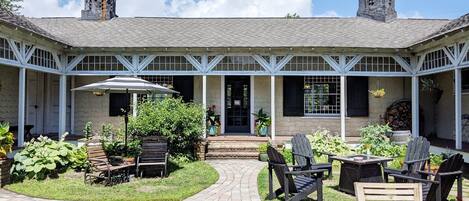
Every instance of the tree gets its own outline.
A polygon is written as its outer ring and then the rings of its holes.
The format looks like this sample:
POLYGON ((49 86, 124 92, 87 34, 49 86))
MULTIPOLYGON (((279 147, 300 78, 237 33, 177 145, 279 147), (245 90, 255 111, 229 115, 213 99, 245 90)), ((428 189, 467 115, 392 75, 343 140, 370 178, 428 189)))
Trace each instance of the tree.
POLYGON ((8 10, 8 11, 17 13, 17 12, 23 7, 19 4, 24 1, 22 0, 0 0, 0 8, 3 9, 8 10))
POLYGON ((288 13, 285 17, 288 19, 294 19, 301 18, 299 17, 301 16, 296 13, 290 14, 292 13, 288 13))

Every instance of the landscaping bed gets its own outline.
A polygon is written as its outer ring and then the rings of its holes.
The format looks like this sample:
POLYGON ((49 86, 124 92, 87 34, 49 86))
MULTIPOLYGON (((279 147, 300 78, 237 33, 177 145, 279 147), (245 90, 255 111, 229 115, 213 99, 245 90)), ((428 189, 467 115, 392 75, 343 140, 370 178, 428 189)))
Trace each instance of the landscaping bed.
POLYGON ((32 180, 25 180, 22 182, 5 186, 6 189, 24 195, 41 198, 61 200, 182 200, 195 194, 215 183, 218 179, 218 172, 205 162, 190 162, 188 163, 170 164, 170 175, 166 178, 147 178, 141 179, 133 178, 131 182, 109 187, 105 187, 101 185, 88 185, 83 182, 83 173, 78 173, 73 171, 69 171, 59 175, 58 179, 32 180))

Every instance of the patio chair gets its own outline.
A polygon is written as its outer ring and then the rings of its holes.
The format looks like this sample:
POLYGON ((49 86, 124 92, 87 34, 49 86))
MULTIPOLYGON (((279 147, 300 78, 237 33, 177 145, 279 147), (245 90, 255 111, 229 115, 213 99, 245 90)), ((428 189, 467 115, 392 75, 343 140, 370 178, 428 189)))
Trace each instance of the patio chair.
POLYGON ((121 183, 129 182, 129 169, 133 164, 122 163, 121 165, 111 165, 111 164, 100 143, 97 143, 92 145, 88 144, 87 146, 88 160, 90 165, 85 172, 84 179, 85 183, 94 184, 92 183, 103 181, 105 186, 110 186, 121 183))
POLYGON ((422 185, 419 183, 363 183, 358 182, 354 183, 356 195, 356 201, 379 200, 399 200, 418 201, 422 201, 422 185))
POLYGON ((446 201, 454 183, 457 179, 457 200, 462 201, 462 178, 463 174, 462 169, 464 162, 463 156, 460 154, 455 154, 441 164, 438 170, 435 174, 422 171, 419 172, 425 179, 403 175, 391 175, 409 182, 415 182, 422 183, 424 200, 427 201, 446 201), (435 177, 432 181, 431 177, 435 177))
POLYGON ((269 193, 268 198, 273 199, 283 194, 285 195, 285 201, 297 200, 301 200, 306 198, 313 192, 317 191, 317 201, 323 201, 322 180, 324 170, 315 170, 293 171, 289 169, 292 168, 288 166, 283 156, 273 147, 269 146, 267 150, 269 161, 269 193), (273 191, 273 177, 272 172, 274 171, 276 175, 281 187, 274 192, 273 191))
POLYGON ((327 155, 328 159, 328 163, 316 163, 313 150, 312 150, 310 142, 304 134, 297 134, 291 139, 292 144, 293 164, 300 166, 300 170, 307 170, 324 169, 328 171, 328 178, 332 178, 332 161, 331 156, 335 156, 334 154, 319 152, 322 154, 327 155))
POLYGON ((408 142, 407 149, 403 166, 400 170, 388 168, 384 168, 384 176, 385 182, 389 182, 389 175, 394 174, 402 175, 413 176, 419 175, 418 171, 421 171, 425 169, 425 165, 428 165, 428 169, 430 169, 430 151, 429 153, 430 146, 430 142, 426 138, 422 137, 417 137, 408 142))
POLYGON ((136 170, 136 174, 141 177, 143 174, 142 168, 145 167, 145 170, 160 170, 161 177, 167 177, 167 170, 168 158, 169 154, 168 151, 168 147, 166 138, 158 136, 152 136, 150 137, 146 137, 142 138, 142 150, 141 154, 137 157, 136 170))

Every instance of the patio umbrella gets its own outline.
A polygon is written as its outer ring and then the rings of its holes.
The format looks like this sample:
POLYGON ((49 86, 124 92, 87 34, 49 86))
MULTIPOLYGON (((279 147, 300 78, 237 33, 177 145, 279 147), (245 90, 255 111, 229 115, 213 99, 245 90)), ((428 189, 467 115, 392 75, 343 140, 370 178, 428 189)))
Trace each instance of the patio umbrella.
MULTIPOLYGON (((128 94, 132 93, 143 94, 169 94, 180 93, 157 84, 152 83, 148 81, 135 77, 115 77, 106 80, 90 84, 76 88, 72 89, 72 91, 87 91, 92 92, 96 95, 103 95, 106 93, 124 93, 128 94)), ((125 124, 125 147, 127 147, 128 129, 128 116, 130 105, 125 111, 125 118, 124 116, 125 124)))

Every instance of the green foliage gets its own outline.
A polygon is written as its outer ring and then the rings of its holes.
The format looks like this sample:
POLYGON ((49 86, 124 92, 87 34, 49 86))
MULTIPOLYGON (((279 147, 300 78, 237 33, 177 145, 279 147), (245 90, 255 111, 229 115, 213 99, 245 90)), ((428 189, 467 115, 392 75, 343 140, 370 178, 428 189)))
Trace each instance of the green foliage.
POLYGON ((207 126, 219 126, 221 125, 220 120, 220 115, 217 115, 215 111, 216 106, 214 105, 212 105, 212 106, 208 108, 206 114, 206 118, 207 126))
POLYGON ((284 158, 287 163, 293 163, 293 159, 292 150, 290 149, 284 148, 281 153, 282 154, 284 158))
POLYGON ((7 123, 0 123, 0 159, 3 159, 7 158, 7 154, 12 151, 12 146, 14 143, 14 137, 13 133, 9 132, 9 124, 7 123))
POLYGON ((127 146, 127 150, 126 151, 124 142, 120 141, 112 141, 105 143, 104 144, 104 149, 107 155, 110 156, 134 157, 137 157, 141 152, 141 141, 139 140, 134 139, 129 141, 127 146))
POLYGON ((431 153, 430 156, 430 162, 432 166, 438 166, 442 164, 444 160, 444 155, 442 154, 435 154, 431 153))
POLYGON ((70 168, 74 169, 79 171, 84 170, 88 167, 89 164, 87 158, 87 151, 85 146, 79 148, 77 148, 72 151, 69 158, 70 162, 70 168))
POLYGON ((338 155, 345 155, 349 153, 351 151, 349 146, 340 137, 336 136, 334 136, 331 132, 326 129, 319 129, 311 135, 307 136, 310 142, 315 155, 319 157, 322 153, 330 153, 338 155))
POLYGON ((271 119, 268 114, 263 111, 263 108, 261 108, 257 113, 253 113, 253 114, 255 117, 256 126, 256 130, 259 132, 260 129, 263 128, 269 127, 271 124, 271 119))
POLYGON ((103 124, 102 127, 100 134, 100 140, 102 143, 109 142, 113 140, 113 128, 112 124, 103 124))
POLYGON ((41 136, 36 140, 25 144, 25 148, 20 152, 15 155, 13 166, 11 170, 12 175, 17 179, 20 180, 24 179, 25 177, 39 179, 44 179, 48 176, 54 175, 61 171, 65 170, 69 167, 81 167, 85 162, 82 160, 87 158, 83 157, 83 153, 77 151, 78 148, 74 145, 63 141, 63 139, 56 141, 41 136))
POLYGON ((130 133, 135 136, 163 136, 168 139, 170 152, 172 154, 184 154, 190 157, 194 157, 194 144, 197 143, 204 132, 203 124, 204 114, 204 108, 198 104, 190 103, 185 103, 179 98, 165 98, 164 100, 158 101, 146 101, 139 104, 137 117, 131 119, 129 125, 130 133))
POLYGON ((23 7, 19 4, 24 1, 22 0, 0 0, 0 8, 10 11, 11 12, 16 13, 23 7))
POLYGON ((270 143, 263 143, 259 145, 258 150, 260 154, 264 154, 267 153, 267 149, 269 145, 270 147, 270 143))
POLYGON ((402 146, 396 145, 392 142, 390 140, 386 135, 388 133, 392 131, 388 124, 371 124, 360 129, 361 135, 361 144, 356 152, 361 153, 367 153, 369 149, 370 154, 378 156, 391 157, 398 157, 402 155, 403 152, 405 156, 405 151, 406 145, 402 146))
POLYGON ((85 126, 83 130, 83 133, 86 139, 86 140, 90 140, 92 136, 92 122, 87 122, 86 121, 85 126))
POLYGON ((296 13, 290 14, 292 13, 287 13, 287 15, 285 17, 288 19, 296 19, 301 18, 299 17, 301 16, 296 13))

